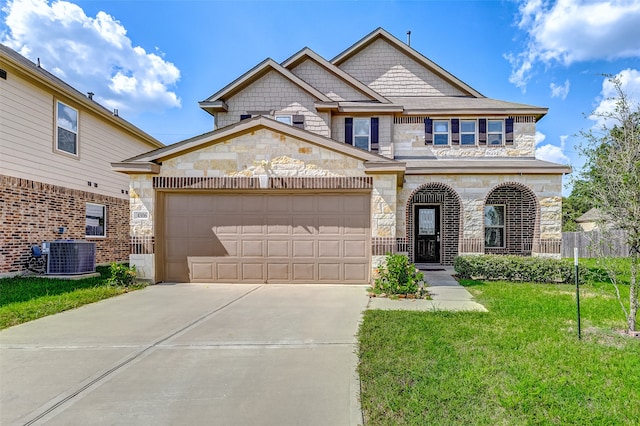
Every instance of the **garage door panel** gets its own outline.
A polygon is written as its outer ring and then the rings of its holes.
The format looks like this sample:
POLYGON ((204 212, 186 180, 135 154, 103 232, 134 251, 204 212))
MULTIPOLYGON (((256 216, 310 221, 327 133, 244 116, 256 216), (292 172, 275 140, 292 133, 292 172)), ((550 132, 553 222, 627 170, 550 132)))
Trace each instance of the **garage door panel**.
POLYGON ((348 240, 343 242, 343 257, 348 258, 357 258, 362 259, 366 258, 367 254, 367 247, 365 241, 358 241, 356 240, 352 241, 348 240))
POLYGON ((289 271, 290 265, 289 263, 268 263, 267 266, 267 281, 277 281, 286 282, 290 281, 289 271))
POLYGON ((318 258, 336 258, 342 256, 341 249, 341 241, 337 240, 322 240, 318 242, 318 258))
POLYGON ((166 194, 164 234, 165 271, 164 280, 173 280, 201 282, 228 282, 367 283, 370 273, 370 194, 359 193, 353 194, 190 194, 185 192, 166 194))
POLYGON ((308 240, 294 240, 292 243, 292 257, 295 258, 307 258, 307 257, 311 258, 315 257, 317 242, 308 240))
POLYGON ((241 242, 242 252, 242 257, 264 257, 264 245, 265 241, 261 240, 245 240, 241 242))
POLYGON ((264 282, 264 264, 261 262, 251 263, 247 262, 241 264, 242 280, 250 281, 254 281, 264 282))
POLYGON ((291 256, 290 249, 290 245, 291 241, 287 240, 268 240, 267 243, 267 257, 281 257, 288 258, 291 256))

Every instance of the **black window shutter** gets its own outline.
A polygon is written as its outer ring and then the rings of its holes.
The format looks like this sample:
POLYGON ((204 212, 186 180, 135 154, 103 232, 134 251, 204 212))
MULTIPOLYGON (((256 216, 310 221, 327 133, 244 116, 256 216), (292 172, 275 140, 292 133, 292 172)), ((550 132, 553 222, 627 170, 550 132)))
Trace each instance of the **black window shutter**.
POLYGON ((479 119, 478 121, 479 133, 479 145, 486 145, 487 141, 487 132, 486 134, 487 126, 487 120, 485 119, 479 119))
POLYGON ((371 151, 374 152, 378 152, 379 148, 379 118, 377 117, 373 117, 370 119, 371 131, 371 151))
POLYGON ((344 139, 345 143, 353 145, 353 118, 349 117, 345 117, 345 137, 344 139))
POLYGON ((505 121, 505 135, 506 133, 505 144, 508 145, 513 145, 514 143, 514 134, 513 130, 514 120, 513 118, 507 118, 505 121))
POLYGON ((293 115, 292 120, 294 126, 300 128, 304 129, 304 115, 293 115))
POLYGON ((432 145, 433 143, 433 126, 432 119, 426 117, 424 121, 425 125, 425 144, 428 145, 432 145))
POLYGON ((459 135, 459 119, 451 119, 452 143, 452 145, 459 145, 460 136, 459 135))
POLYGON ((244 114, 240 115, 240 120, 243 120, 251 118, 251 114, 244 114))

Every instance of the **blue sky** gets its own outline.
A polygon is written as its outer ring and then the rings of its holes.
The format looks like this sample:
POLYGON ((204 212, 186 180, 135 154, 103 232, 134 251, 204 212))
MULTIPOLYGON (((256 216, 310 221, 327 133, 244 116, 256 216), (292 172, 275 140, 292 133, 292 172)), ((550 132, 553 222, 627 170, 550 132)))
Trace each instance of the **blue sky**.
POLYGON ((405 42, 410 29, 412 47, 488 97, 550 108, 548 115, 538 123, 537 158, 579 166, 583 164, 574 145, 579 143, 578 131, 591 128, 597 123, 588 117, 590 112, 611 107, 604 99, 613 94, 603 74, 619 75, 624 87, 634 101, 640 100, 640 0, 587 1, 583 0, 463 1, 250 1, 176 0, 154 1, 137 0, 85 1, 11 0, 0 2, 0 41, 35 62, 39 57, 43 67, 83 92, 95 92, 95 99, 109 108, 118 108, 121 116, 168 145, 212 129, 212 118, 196 105, 269 56, 280 63, 306 46, 329 60, 378 27, 382 27, 405 42))

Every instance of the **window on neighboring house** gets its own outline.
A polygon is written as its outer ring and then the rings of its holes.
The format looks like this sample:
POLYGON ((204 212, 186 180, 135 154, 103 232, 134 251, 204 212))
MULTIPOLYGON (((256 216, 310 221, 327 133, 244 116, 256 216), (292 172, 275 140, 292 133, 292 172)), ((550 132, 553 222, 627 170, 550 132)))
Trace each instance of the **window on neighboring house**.
POLYGON ((290 115, 275 115, 275 120, 286 124, 291 125, 293 124, 292 116, 290 115))
POLYGON ((345 120, 345 142, 361 149, 377 152, 379 144, 379 121, 378 117, 364 118, 347 117, 345 120))
POLYGON ((106 237, 106 215, 107 211, 106 206, 92 203, 86 203, 86 230, 85 232, 87 237, 106 237))
POLYGON ((503 145, 503 128, 504 120, 488 120, 487 125, 487 141, 488 145, 503 145))
POLYGON ((449 121, 439 120, 433 120, 433 139, 434 145, 449 145, 449 121))
POLYGON ((505 247, 505 205, 486 205, 484 209, 485 241, 485 247, 494 248, 501 248, 505 247))
POLYGON ((476 120, 461 120, 460 125, 460 139, 461 145, 476 145, 476 120))
POLYGON ((56 138, 56 149, 70 154, 77 155, 78 153, 78 111, 75 109, 63 103, 58 101, 56 105, 56 125, 57 129, 56 138))

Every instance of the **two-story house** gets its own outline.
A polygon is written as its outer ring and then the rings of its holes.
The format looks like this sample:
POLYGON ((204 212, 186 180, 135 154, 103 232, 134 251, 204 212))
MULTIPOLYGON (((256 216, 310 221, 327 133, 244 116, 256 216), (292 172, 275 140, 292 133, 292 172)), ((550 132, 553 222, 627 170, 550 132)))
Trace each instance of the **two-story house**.
POLYGON ((268 58, 199 104, 216 119, 214 131, 114 164, 114 169, 131 175, 132 209, 146 218, 132 222, 132 234, 153 242, 152 250, 130 256, 145 277, 154 281, 367 283, 386 252, 406 252, 412 262, 450 265, 459 254, 504 253, 528 256, 559 256, 561 237, 561 179, 570 167, 534 159, 536 122, 548 112, 546 108, 489 99, 381 28, 377 29, 329 61, 306 47, 280 64, 268 58))
POLYGON ((53 75, 8 47, 0 44, 0 275, 13 275, 25 271, 30 255, 31 246, 41 245, 43 241, 68 240, 82 240, 96 242, 95 254, 97 263, 128 261, 130 249, 129 220, 129 178, 111 169, 110 163, 163 146, 160 142, 94 101, 91 94, 83 94, 53 75))

